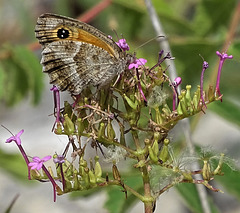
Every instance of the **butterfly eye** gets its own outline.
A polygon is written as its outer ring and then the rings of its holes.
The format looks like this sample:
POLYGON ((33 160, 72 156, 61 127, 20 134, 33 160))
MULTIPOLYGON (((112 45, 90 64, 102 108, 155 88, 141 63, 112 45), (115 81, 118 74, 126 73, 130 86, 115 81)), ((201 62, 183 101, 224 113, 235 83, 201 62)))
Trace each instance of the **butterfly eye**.
POLYGON ((61 28, 59 30, 58 28, 57 34, 58 38, 63 39, 65 39, 69 37, 69 31, 67 29, 61 28))

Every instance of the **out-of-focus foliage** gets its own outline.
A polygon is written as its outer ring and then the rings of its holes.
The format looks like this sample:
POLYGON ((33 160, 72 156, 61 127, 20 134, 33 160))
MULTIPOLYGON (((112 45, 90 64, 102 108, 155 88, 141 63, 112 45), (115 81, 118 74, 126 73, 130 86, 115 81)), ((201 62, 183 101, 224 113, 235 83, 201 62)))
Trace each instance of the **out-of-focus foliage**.
MULTIPOLYGON (((176 67, 179 74, 183 80, 183 85, 188 84, 197 85, 199 82, 202 64, 202 58, 198 56, 201 54, 205 60, 209 62, 209 68, 206 72, 205 78, 206 82, 211 79, 216 79, 211 77, 217 68, 218 58, 215 53, 217 49, 220 51, 224 43, 229 32, 229 28, 232 17, 237 5, 237 1, 233 0, 201 0, 197 1, 189 0, 170 0, 166 1, 162 0, 152 0, 165 31, 172 50, 172 54, 175 58, 176 67)), ((17 104, 31 93, 32 101, 35 104, 39 102, 43 85, 42 81, 43 77, 39 60, 36 56, 36 52, 29 48, 29 44, 37 41, 34 38, 34 24, 38 15, 42 13, 49 12, 76 17, 99 2, 94 0, 84 1, 70 1, 66 0, 52 1, 35 1, 28 9, 27 4, 34 1, 26 1, 21 5, 19 0, 8 0, 1 2, 3 6, 0 10, 1 23, 0 24, 1 31, 0 38, 1 43, 0 50, 0 99, 9 105, 17 104), (5 14, 10 13, 6 8, 6 3, 13 6, 9 9, 14 15, 10 23, 11 16, 5 14), (6 21, 1 17, 5 15, 7 17, 6 21)), ((134 0, 130 1, 122 0, 113 0, 112 4, 95 18, 91 23, 107 34, 115 35, 110 29, 115 29, 121 38, 121 32, 129 43, 133 53, 139 45, 156 36, 153 28, 143 0, 134 0)), ((221 91, 224 95, 222 104, 216 103, 207 109, 217 113, 225 119, 239 126, 240 116, 239 110, 240 98, 239 100, 240 89, 239 84, 240 80, 239 69, 240 47, 239 32, 231 43, 228 53, 234 56, 233 60, 225 61, 221 82, 221 91)), ((240 175, 238 171, 231 171, 227 168, 223 177, 220 177, 215 180, 222 184, 227 190, 239 199, 240 175)), ((138 57, 143 57, 148 59, 148 65, 151 66, 156 63, 158 55, 160 49, 157 42, 153 41, 136 50, 138 57)), ((197 198, 194 186, 182 184, 177 188, 183 196, 189 208, 195 211, 196 207, 191 204, 199 202, 192 197, 197 198), (188 193, 186 197, 186 189, 188 193)), ((120 197, 117 204, 119 212, 124 212, 127 208, 123 192, 121 195, 115 194, 116 188, 108 190, 109 198, 106 203, 106 208, 111 212, 116 212, 112 205, 111 197, 120 197)), ((17 156, 7 156, 14 165, 0 164, 2 168, 17 177, 22 177, 23 166, 19 166, 21 161, 12 161, 17 156), (8 168, 15 168, 13 171, 8 168)), ((6 157, 3 152, 0 157, 6 157)), ((133 203, 134 197, 132 200, 127 202, 133 203)), ((133 185, 139 183, 133 181, 133 185)), ((210 84, 215 84, 215 82, 210 82, 210 84)), ((215 207, 213 212, 217 212, 215 207)), ((198 212, 202 212, 198 207, 198 212)), ((131 182, 131 176, 128 181, 131 182)))

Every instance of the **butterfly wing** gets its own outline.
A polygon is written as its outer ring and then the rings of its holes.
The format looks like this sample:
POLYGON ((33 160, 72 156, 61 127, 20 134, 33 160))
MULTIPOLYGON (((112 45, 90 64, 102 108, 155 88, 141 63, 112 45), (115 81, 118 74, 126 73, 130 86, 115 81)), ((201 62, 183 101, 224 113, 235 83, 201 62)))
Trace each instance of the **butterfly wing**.
POLYGON ((126 55, 115 43, 115 42, 100 31, 91 26, 79 21, 65 17, 52 14, 44 14, 38 19, 35 31, 40 43, 43 47, 41 64, 43 64, 43 71, 48 73, 50 77, 50 83, 58 85, 60 90, 69 90, 72 94, 77 95, 86 87, 91 84, 95 86, 102 86, 109 83, 116 75, 124 71, 127 63, 126 55))

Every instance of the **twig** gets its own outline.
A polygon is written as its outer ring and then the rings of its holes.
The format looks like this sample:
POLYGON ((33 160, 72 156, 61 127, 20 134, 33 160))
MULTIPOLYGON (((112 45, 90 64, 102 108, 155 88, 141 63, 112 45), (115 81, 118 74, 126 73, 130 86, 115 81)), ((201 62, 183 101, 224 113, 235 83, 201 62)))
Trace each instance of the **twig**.
MULTIPOLYGON (((152 21, 152 23, 157 35, 165 35, 164 31, 161 25, 160 21, 152 4, 151 0, 145 0, 145 3, 149 13, 149 15, 152 21)), ((192 143, 190 130, 189 119, 185 119, 181 121, 181 123, 189 150, 191 155, 195 155, 195 150, 193 145, 192 143)), ((197 185, 197 190, 200 197, 201 203, 204 213, 211 213, 209 204, 207 200, 207 193, 205 188, 201 185, 197 185)), ((166 60, 165 62, 169 68, 169 73, 171 81, 173 81, 177 76, 175 65, 173 60, 166 60)), ((160 40, 159 42, 161 49, 171 53, 170 47, 168 42, 165 38, 165 40, 160 40)), ((196 163, 195 167, 199 167, 196 163)), ((201 180, 201 176, 197 178, 201 180)), ((177 88, 180 90, 180 87, 177 88)))
MULTIPOLYGON (((151 0, 145 0, 145 3, 149 13, 149 15, 151 19, 153 26, 155 30, 157 36, 158 35, 165 36, 165 34, 159 19, 153 6, 151 2, 151 0)), ((172 82, 177 76, 176 68, 173 60, 165 60, 165 62, 168 68, 169 72, 169 75, 172 82)), ((159 39, 160 48, 164 50, 166 52, 171 52, 171 50, 168 42, 166 37, 163 39, 159 39)))

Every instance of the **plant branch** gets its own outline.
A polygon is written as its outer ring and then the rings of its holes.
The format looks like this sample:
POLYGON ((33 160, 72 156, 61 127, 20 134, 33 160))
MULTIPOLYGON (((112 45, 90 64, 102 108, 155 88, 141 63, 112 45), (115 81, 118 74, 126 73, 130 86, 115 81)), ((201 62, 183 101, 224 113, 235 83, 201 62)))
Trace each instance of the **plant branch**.
MULTIPOLYGON (((157 35, 165 35, 164 31, 159 19, 153 6, 151 0, 145 0, 145 3, 147 7, 152 23, 157 35)), ((189 120, 185 119, 181 121, 181 123, 184 133, 187 143, 187 145, 189 149, 191 154, 194 154, 195 152, 194 146, 193 146, 191 138, 189 120)), ((197 185, 198 194, 199 194, 204 213, 210 213, 210 209, 209 205, 207 201, 207 196, 206 189, 201 185, 197 185)), ((169 67, 169 73, 171 81, 173 81, 177 76, 175 65, 173 60, 166 60, 165 62, 169 67)), ((171 53, 170 46, 167 40, 165 39, 166 40, 161 39, 159 42, 161 48, 171 53)), ((181 87, 178 87, 179 92, 180 91, 181 87)), ((199 165, 194 165, 197 166, 199 165)))

